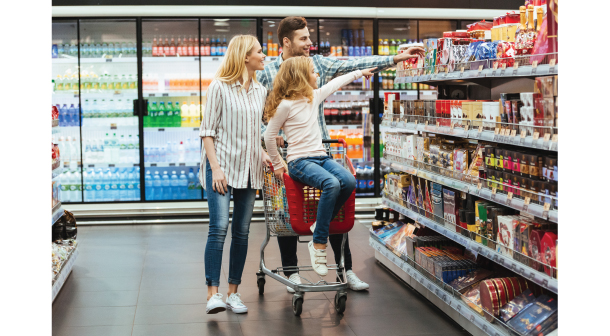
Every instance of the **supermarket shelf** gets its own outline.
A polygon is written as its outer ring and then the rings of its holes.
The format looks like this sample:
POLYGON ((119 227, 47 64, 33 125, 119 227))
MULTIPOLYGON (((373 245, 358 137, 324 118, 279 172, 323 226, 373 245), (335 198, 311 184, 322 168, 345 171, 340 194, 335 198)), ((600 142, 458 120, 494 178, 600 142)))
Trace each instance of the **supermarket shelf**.
POLYGON ((60 165, 59 167, 52 170, 52 179, 54 179, 59 176, 63 173, 63 166, 60 165))
POLYGON ((200 165, 200 163, 198 162, 186 162, 174 163, 162 162, 158 162, 156 163, 152 162, 150 163, 145 163, 144 166, 147 167, 196 167, 200 165))
POLYGON ((502 328, 489 322, 482 316, 473 310, 466 304, 451 293, 440 287, 400 257, 395 254, 389 249, 377 241, 373 237, 369 237, 369 245, 376 251, 375 255, 376 259, 398 275, 401 278, 447 314, 473 335, 507 336, 513 334, 507 329, 502 328))
POLYGON ((62 209, 61 203, 59 203, 52 212, 52 225, 53 225, 63 216, 64 212, 63 207, 62 209))
POLYGON ((173 57, 142 57, 143 64, 144 62, 151 63, 166 63, 187 62, 199 62, 200 57, 196 56, 186 56, 184 57, 177 56, 173 57))
POLYGON ((362 129, 362 125, 361 124, 355 125, 328 125, 327 123, 327 129, 330 130, 336 130, 355 129, 362 129))
POLYGON ((531 77, 550 75, 558 75, 558 64, 551 66, 548 64, 541 64, 535 68, 530 65, 518 67, 517 69, 513 68, 499 69, 487 68, 480 71, 478 69, 470 70, 437 73, 418 76, 400 77, 396 77, 394 81, 397 83, 425 83, 443 81, 465 80, 470 79, 493 78, 508 78, 531 77))
MULTIPOLYGON (((199 95, 199 91, 179 91, 175 92, 149 92, 143 93, 144 98, 145 97, 194 97, 198 97, 199 95)), ((202 94, 206 94, 206 91, 203 91, 202 94)))
POLYGON ((407 164, 395 162, 382 157, 380 162, 393 168, 428 180, 437 183, 453 188, 508 207, 521 211, 540 218, 546 219, 558 224, 558 210, 545 211, 543 205, 530 203, 529 205, 524 205, 524 200, 516 198, 508 199, 506 194, 499 193, 493 194, 491 190, 486 188, 478 189, 477 185, 455 179, 425 170, 414 167, 407 164))
POLYGON ((74 57, 75 58, 52 58, 52 64, 74 64, 74 65, 78 64, 78 58, 74 57))
POLYGON ((126 58, 118 57, 114 57, 110 58, 81 58, 80 61, 81 64, 86 64, 105 63, 136 63, 137 61, 137 57, 124 57, 126 58))
POLYGON ((558 280, 549 276, 546 273, 538 271, 524 264, 509 258, 486 246, 476 241, 462 235, 451 228, 445 226, 444 223, 439 223, 399 204, 383 196, 382 200, 383 204, 416 221, 428 227, 467 248, 505 267, 543 287, 555 293, 558 293, 558 280))
POLYGON ((84 168, 120 168, 137 167, 141 165, 138 163, 117 163, 113 164, 105 163, 99 163, 91 164, 85 163, 84 168))
POLYGON ((416 131, 432 133, 479 140, 528 148, 552 151, 558 151, 558 141, 546 140, 541 136, 535 141, 532 136, 528 136, 524 138, 517 136, 505 136, 498 134, 496 135, 494 131, 484 130, 480 132, 476 129, 464 130, 464 128, 451 128, 447 126, 426 125, 422 123, 392 122, 384 121, 379 129, 384 131, 403 132, 407 132, 412 133, 416 131))
POLYGON ((178 132, 195 131, 199 131, 199 127, 165 127, 161 128, 151 127, 145 127, 144 130, 146 132, 178 132))
POLYGON ((342 90, 334 92, 333 95, 350 95, 369 96, 373 96, 374 92, 373 90, 342 90))
POLYGON ((72 251, 62 266, 62 267, 52 284, 52 300, 54 301, 67 279, 72 270, 77 256, 79 252, 78 249, 78 244, 72 251))

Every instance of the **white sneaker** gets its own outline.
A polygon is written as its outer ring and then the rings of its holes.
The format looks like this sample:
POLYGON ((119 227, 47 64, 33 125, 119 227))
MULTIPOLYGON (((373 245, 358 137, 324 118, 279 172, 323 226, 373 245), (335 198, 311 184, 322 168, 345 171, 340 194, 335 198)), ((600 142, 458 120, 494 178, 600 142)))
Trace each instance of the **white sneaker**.
POLYGON ((310 241, 308 244, 309 254, 310 252, 310 257, 313 269, 316 273, 322 276, 326 276, 328 273, 327 263, 326 256, 326 249, 320 250, 314 248, 313 241, 310 241))
POLYGON ((219 293, 216 293, 208 300, 206 308, 206 313, 209 314, 215 314, 226 310, 226 305, 222 300, 223 295, 219 293))
POLYGON ((239 314, 243 313, 247 313, 247 308, 244 304, 244 303, 241 299, 239 293, 233 293, 228 297, 226 301, 226 305, 227 309, 231 310, 235 313, 239 314))
POLYGON ((316 222, 314 222, 310 227, 311 232, 314 233, 316 225, 316 222))
MULTIPOLYGON (((293 273, 289 278, 290 281, 296 284, 301 284, 301 279, 298 273, 293 273)), ((287 291, 290 293, 295 293, 295 290, 292 288, 288 286, 287 287, 287 291)))
POLYGON ((359 291, 364 290, 369 288, 369 285, 358 278, 352 270, 350 270, 346 272, 346 276, 348 285, 349 288, 355 291, 359 291))

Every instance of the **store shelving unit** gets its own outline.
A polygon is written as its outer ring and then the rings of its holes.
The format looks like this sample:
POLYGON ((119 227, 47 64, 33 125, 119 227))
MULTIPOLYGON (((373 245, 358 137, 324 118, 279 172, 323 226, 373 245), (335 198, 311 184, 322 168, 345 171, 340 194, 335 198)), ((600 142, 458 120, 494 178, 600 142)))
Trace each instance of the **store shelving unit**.
POLYGON ((54 301, 67 279, 72 270, 77 256, 78 256, 78 246, 73 249, 68 257, 64 262, 59 273, 56 276, 52 283, 52 300, 54 301))

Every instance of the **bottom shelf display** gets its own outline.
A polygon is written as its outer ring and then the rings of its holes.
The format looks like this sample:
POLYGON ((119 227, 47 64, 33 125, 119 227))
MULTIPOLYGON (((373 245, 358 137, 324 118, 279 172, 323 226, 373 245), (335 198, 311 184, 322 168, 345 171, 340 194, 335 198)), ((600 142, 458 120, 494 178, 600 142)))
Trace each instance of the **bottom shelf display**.
POLYGON ((73 267, 76 258, 78 254, 78 242, 74 239, 68 239, 66 240, 59 240, 52 243, 52 299, 54 300, 64 284, 73 267))
POLYGON ((426 227, 400 221, 392 223, 379 221, 373 223, 369 241, 373 248, 407 275, 414 287, 442 309, 450 307, 477 328, 478 334, 486 334, 494 336, 509 335, 530 335, 539 336, 548 335, 557 329, 557 297, 552 293, 481 256, 476 256, 456 243, 426 227))

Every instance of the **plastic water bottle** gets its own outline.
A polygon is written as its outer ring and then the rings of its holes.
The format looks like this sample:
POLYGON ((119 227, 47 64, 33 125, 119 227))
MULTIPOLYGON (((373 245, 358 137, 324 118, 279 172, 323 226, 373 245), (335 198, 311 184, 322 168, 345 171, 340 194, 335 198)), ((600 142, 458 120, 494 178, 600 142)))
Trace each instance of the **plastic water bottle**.
POLYGON ((159 148, 159 155, 158 162, 171 162, 169 159, 170 153, 168 153, 167 146, 163 146, 159 148))
POLYGON ((118 199, 124 201, 122 200, 127 200, 128 196, 127 185, 128 184, 127 177, 126 169, 119 173, 118 180, 119 180, 118 184, 119 192, 118 199))
POLYGON ((69 109, 67 106, 67 104, 64 104, 59 110, 59 126, 64 127, 69 126, 69 109))
POLYGON ((172 144, 171 141, 168 141, 166 146, 165 147, 166 150, 165 157, 166 162, 176 162, 175 155, 176 154, 173 150, 172 144))
POLYGON ((150 147, 145 147, 144 150, 144 159, 145 159, 144 161, 145 163, 150 162, 150 147))
POLYGON ((75 191, 73 192, 73 199, 75 197, 74 203, 75 202, 82 202, 83 200, 83 189, 82 185, 83 181, 81 180, 82 176, 81 172, 77 171, 73 173, 73 184, 75 188, 75 191), (75 195, 74 195, 75 192, 77 194, 75 195))
POLYGON ((176 162, 186 162, 186 160, 185 154, 186 156, 185 150, 185 146, 184 146, 182 141, 181 141, 179 146, 178 147, 178 161, 176 162))
POLYGON ((161 180, 162 194, 162 199, 171 199, 170 180, 169 176, 166 170, 165 172, 164 170, 163 175, 161 180))
POLYGON ((86 202, 91 201, 91 191, 92 193, 90 182, 90 170, 87 170, 83 172, 82 177, 83 175, 83 179, 84 187, 83 185, 84 193, 84 201, 86 202))
POLYGON ((128 200, 136 200, 136 188, 135 179, 133 171, 130 171, 128 174, 128 183, 127 187, 128 191, 128 200))
POLYGON ((197 195, 196 182, 197 179, 194 173, 192 168, 190 168, 188 176, 187 194, 187 198, 190 199, 197 199, 197 195))
POLYGON ((127 159, 128 155, 127 152, 128 148, 127 145, 126 140, 124 137, 124 135, 121 135, 119 142, 119 149, 118 162, 125 163, 127 159))
POLYGON ((152 200, 153 198, 151 197, 153 192, 153 179, 149 169, 147 170, 145 174, 145 196, 146 200, 152 200))
POLYGON ((183 200, 188 199, 188 180, 185 171, 181 171, 181 173, 179 177, 179 186, 180 190, 179 199, 183 200))
POLYGON ((110 176, 109 174, 110 182, 110 195, 111 201, 119 200, 120 193, 119 195, 119 193, 120 175, 117 168, 117 171, 115 172, 110 171, 110 176))
POLYGON ((203 188, 200 182, 199 176, 200 172, 201 169, 199 167, 196 176, 196 187, 198 199, 203 191, 203 195, 204 199, 207 199, 206 191, 203 188))
POLYGON ((135 167, 134 172, 134 176, 135 194, 133 200, 140 200, 141 185, 140 182, 140 167, 135 167))
POLYGON ((62 203, 71 201, 71 194, 70 190, 71 178, 70 174, 71 175, 69 171, 67 171, 62 174, 60 181, 61 188, 60 186, 60 199, 62 203))
POLYGON ((151 198, 152 200, 156 200, 161 199, 162 192, 161 179, 161 178, 158 171, 155 171, 154 175, 153 176, 153 186, 151 198))
POLYGON ((160 154, 159 147, 154 147, 152 151, 152 162, 159 162, 160 154))
POLYGON ((107 162, 107 163, 111 162, 112 155, 111 150, 112 152, 111 139, 108 133, 106 133, 106 134, 103 141, 103 160, 100 162, 107 162))
POLYGON ((172 199, 176 200, 179 199, 180 191, 180 184, 179 179, 176 173, 176 171, 172 171, 172 174, 170 178, 170 188, 171 192, 170 194, 172 199))
POLYGON ((91 188, 91 201, 98 201, 100 197, 99 195, 98 184, 99 186, 98 179, 98 175, 96 171, 92 170, 90 174, 91 188))
POLYGON ((127 152, 128 150, 127 162, 132 163, 136 163, 137 161, 136 157, 140 155, 136 151, 136 146, 135 141, 131 134, 130 134, 128 139, 127 140, 127 152))
POLYGON ((66 126, 71 126, 69 127, 76 126, 77 126, 77 122, 78 114, 76 111, 76 109, 73 104, 72 103, 68 109, 66 119, 66 126))

